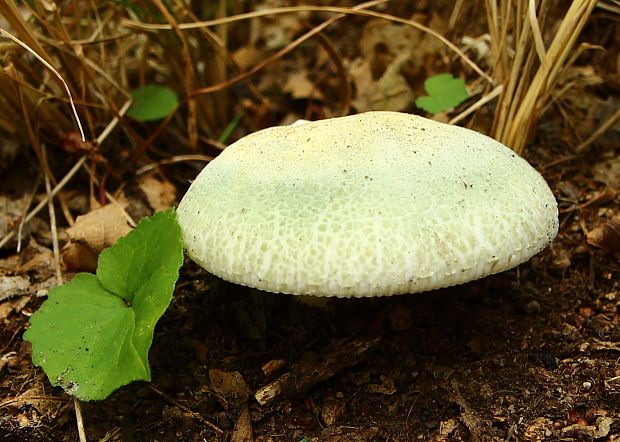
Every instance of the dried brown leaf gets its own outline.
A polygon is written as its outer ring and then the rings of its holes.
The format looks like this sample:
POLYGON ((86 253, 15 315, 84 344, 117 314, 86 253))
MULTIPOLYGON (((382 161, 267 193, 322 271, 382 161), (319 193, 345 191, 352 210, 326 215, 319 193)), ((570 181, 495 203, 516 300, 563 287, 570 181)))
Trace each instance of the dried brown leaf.
POLYGON ((94 210, 85 215, 79 216, 74 225, 67 230, 67 232, 73 242, 80 243, 89 247, 98 255, 103 249, 112 245, 121 237, 127 234, 131 229, 127 223, 127 220, 121 208, 113 204, 109 204, 100 208, 94 210))
POLYGON ((15 295, 23 294, 30 286, 30 283, 28 279, 22 276, 0 276, 0 300, 3 300, 15 295))
POLYGON ((238 418, 233 430, 230 441, 233 442, 254 442, 251 423, 251 419, 247 403, 242 410, 238 418))
POLYGON ((242 376, 238 371, 234 371, 228 372, 217 369, 209 369, 209 377, 214 390, 228 401, 242 401, 246 400, 250 393, 250 390, 242 376))
POLYGON ((139 179, 139 186, 146 196, 148 202, 152 209, 156 211, 163 211, 171 208, 176 198, 176 189, 174 185, 167 181, 159 179, 153 176, 145 176, 139 179))
POLYGON ((620 214, 601 224, 587 234, 587 241, 590 245, 604 250, 612 254, 620 253, 620 214))
POLYGON ((79 243, 69 243, 62 249, 62 261, 67 271, 82 272, 95 272, 97 265, 97 255, 89 246, 79 243))
POLYGON ((301 70, 290 75, 282 90, 292 95, 292 99, 302 99, 310 97, 317 100, 322 100, 323 98, 322 93, 317 89, 312 81, 308 77, 307 72, 301 70))
POLYGON ((403 111, 413 103, 414 97, 409 85, 401 73, 401 69, 408 59, 408 55, 404 54, 393 61, 378 80, 373 80, 371 65, 370 61, 359 58, 353 61, 350 68, 350 73, 356 88, 356 95, 352 103, 359 113, 372 110, 383 111, 391 110, 394 111, 403 111))

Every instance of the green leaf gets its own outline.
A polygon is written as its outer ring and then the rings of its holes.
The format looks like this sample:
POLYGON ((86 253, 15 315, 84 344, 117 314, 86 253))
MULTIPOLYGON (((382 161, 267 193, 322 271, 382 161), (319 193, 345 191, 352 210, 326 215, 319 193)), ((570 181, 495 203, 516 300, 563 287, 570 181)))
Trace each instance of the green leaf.
POLYGON ((454 78, 450 73, 443 73, 427 78, 424 83, 424 87, 429 96, 422 96, 417 98, 415 102, 416 106, 432 114, 436 114, 455 107, 460 104, 468 98, 468 92, 465 86, 465 82, 461 79, 454 78))
POLYGON ((135 329, 135 312, 125 304, 122 299, 104 289, 94 275, 83 273, 75 276, 71 282, 51 290, 49 298, 30 320, 31 326, 24 335, 24 339, 33 343, 33 362, 43 367, 52 385, 61 386, 67 392, 85 400, 102 399, 108 396, 111 391, 134 380, 143 379, 150 380, 150 373, 146 361, 141 358, 131 339, 135 329))
POLYGON ((160 120, 165 118, 177 108, 178 104, 178 98, 175 92, 171 89, 167 87, 158 85, 147 85, 132 91, 132 97, 133 101, 126 113, 127 116, 143 122, 160 120))
POLYGON ((118 240, 114 246, 102 252, 98 261, 97 275, 103 287, 121 297, 131 305, 136 314, 136 334, 139 339, 136 343, 137 347, 146 354, 151 343, 154 325, 169 305, 178 275, 178 270, 183 262, 183 252, 182 235, 173 210, 156 213, 152 218, 143 219, 136 228, 125 237, 118 240))
POLYGON ((116 389, 135 380, 150 380, 148 353, 156 323, 169 305, 183 258, 183 249, 180 230, 173 209, 144 220, 130 233, 100 255, 97 275, 83 273, 76 275, 72 281, 51 290, 48 299, 30 319, 30 326, 23 338, 32 343, 33 362, 42 367, 53 385, 61 387, 81 400, 103 400, 116 389))

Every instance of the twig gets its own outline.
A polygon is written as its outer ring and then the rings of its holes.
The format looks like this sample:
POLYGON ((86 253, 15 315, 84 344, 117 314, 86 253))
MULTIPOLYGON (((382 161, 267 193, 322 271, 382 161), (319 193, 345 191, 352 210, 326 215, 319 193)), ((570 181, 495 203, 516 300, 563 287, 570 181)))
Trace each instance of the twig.
POLYGON ((213 156, 201 155, 178 155, 145 165, 136 170, 135 174, 138 176, 145 174, 159 168, 160 166, 172 164, 182 162, 199 161, 204 162, 209 162, 213 160, 213 156))
POLYGON ((502 93, 503 89, 503 85, 498 85, 490 92, 482 97, 477 101, 467 108, 467 109, 451 119, 448 123, 451 124, 455 124, 463 119, 475 111, 483 106, 490 101, 498 97, 502 93))
MULTIPOLYGON (((29 223, 47 204, 49 198, 53 198, 67 183, 77 172, 87 159, 85 155, 84 157, 80 158, 67 174, 63 178, 51 191, 49 195, 42 199, 36 207, 24 217, 24 223, 29 223)), ((15 235, 15 231, 10 231, 0 242, 0 249, 15 235)))
POLYGON ((180 403, 165 393, 156 388, 151 385, 148 385, 148 388, 160 395, 171 403, 175 406, 194 417, 198 419, 205 424, 210 428, 220 434, 224 434, 224 431, 216 425, 211 422, 198 413, 195 412, 186 406, 180 403))
POLYGON ((86 432, 85 431, 82 412, 81 407, 80 401, 74 397, 74 406, 78 430, 79 440, 81 442, 87 442, 86 432))
POLYGON ((279 397, 288 397, 305 392, 314 385, 332 377, 349 367, 356 365, 366 356, 368 352, 378 344, 380 337, 370 340, 342 340, 331 345, 321 356, 319 361, 301 360, 293 364, 290 371, 282 375, 270 383, 260 388, 255 394, 255 398, 260 405, 269 404, 279 397))
POLYGON ((576 152, 582 152, 592 143, 600 136, 612 126, 620 119, 620 108, 610 117, 598 128, 585 140, 576 147, 576 152))
MULTIPOLYGON (((24 217, 24 224, 30 222, 48 202, 48 198, 53 198, 73 177, 84 164, 87 160, 87 156, 84 156, 78 160, 70 170, 52 190, 33 210, 24 217)), ((96 142, 99 146, 119 122, 119 118, 124 114, 131 104, 131 100, 127 100, 119 111, 118 115, 113 118, 97 138, 96 142)), ((15 235, 15 231, 10 231, 0 242, 0 249, 15 235)))
MULTIPOLYGON (((36 181, 28 198, 27 204, 25 206, 22 212, 26 212, 33 202, 36 191, 40 183, 40 177, 37 176, 36 181)), ((19 254, 21 250, 21 242, 22 238, 23 228, 25 224, 23 215, 19 224, 17 234, 18 234, 17 243, 17 253, 19 254)))
MULTIPOLYGON (((51 233, 53 254, 55 263, 56 284, 60 286, 63 282, 61 267, 59 247, 56 218, 55 209, 53 199, 51 196, 51 183, 49 175, 43 171, 46 191, 47 195, 50 224, 50 229, 51 233)), ((46 147, 42 146, 43 161, 47 164, 46 147)))

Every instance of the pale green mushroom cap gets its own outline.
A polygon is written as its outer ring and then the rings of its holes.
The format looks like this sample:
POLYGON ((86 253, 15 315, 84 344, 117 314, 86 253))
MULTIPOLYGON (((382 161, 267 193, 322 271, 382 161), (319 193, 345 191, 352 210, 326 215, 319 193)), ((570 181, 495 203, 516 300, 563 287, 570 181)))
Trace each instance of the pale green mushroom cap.
POLYGON ((558 212, 555 198, 542 176, 523 159, 497 141, 473 131, 408 114, 392 112, 371 112, 351 116, 265 129, 244 137, 230 146, 200 173, 177 208, 188 256, 211 273, 232 282, 272 292, 322 296, 379 296, 418 292, 459 284, 515 267, 545 248, 558 233, 558 212))

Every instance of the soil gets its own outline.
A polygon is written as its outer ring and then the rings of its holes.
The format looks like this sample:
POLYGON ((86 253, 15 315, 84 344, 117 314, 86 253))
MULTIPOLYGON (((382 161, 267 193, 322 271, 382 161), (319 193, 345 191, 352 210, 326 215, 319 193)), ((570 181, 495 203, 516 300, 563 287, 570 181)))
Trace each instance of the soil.
MULTIPOLYGON (((598 248, 587 242, 588 232, 610 223, 618 208, 616 175, 618 154, 617 131, 606 134, 585 154, 573 154, 555 134, 562 129, 560 113, 550 110, 545 114, 527 151, 527 158, 546 177, 559 201, 561 230, 553 245, 516 269, 463 285, 422 294, 370 299, 329 299, 321 303, 303 298, 266 293, 226 283, 187 261, 182 269, 173 302, 157 326, 150 356, 152 383, 136 382, 120 389, 105 401, 80 404, 89 441, 409 441, 418 440, 565 441, 620 440, 620 267, 611 227, 598 248), (264 386, 282 386, 271 402, 260 406, 254 395, 264 386)), ((20 339, 30 316, 44 300, 34 290, 0 301, 4 313, 0 330, 0 441, 77 441, 77 425, 73 399, 58 388, 52 388, 40 368, 32 366, 29 344, 20 339)), ((28 262, 39 250, 32 243, 17 256, 14 249, 1 251, 3 270, 28 262)), ((34 267, 27 271, 33 285, 46 279, 34 267)), ((29 173, 24 166, 7 174, 2 180, 29 173)))

